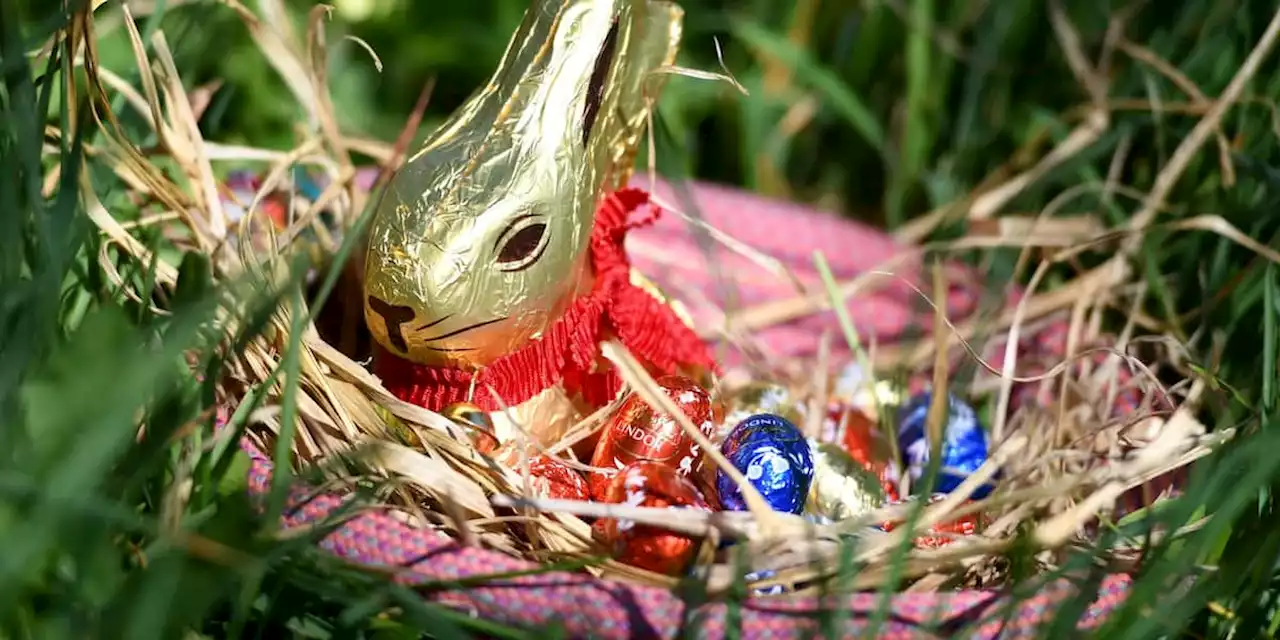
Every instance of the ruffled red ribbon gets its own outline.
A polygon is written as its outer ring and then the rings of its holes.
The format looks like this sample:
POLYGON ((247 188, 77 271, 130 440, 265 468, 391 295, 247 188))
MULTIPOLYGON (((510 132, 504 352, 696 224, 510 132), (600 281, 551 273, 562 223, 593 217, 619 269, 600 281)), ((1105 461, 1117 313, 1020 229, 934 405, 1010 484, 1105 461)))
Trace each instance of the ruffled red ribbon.
POLYGON ((643 190, 628 188, 607 195, 597 210, 589 249, 595 280, 592 291, 576 300, 542 337, 501 358, 479 371, 418 365, 380 349, 374 370, 391 393, 404 401, 438 412, 454 402, 469 402, 488 412, 503 408, 487 389, 495 390, 506 406, 515 406, 562 381, 568 392, 579 392, 587 402, 597 407, 606 404, 620 391, 621 379, 612 367, 599 367, 599 345, 610 333, 658 375, 674 373, 680 366, 700 366, 714 371, 716 366, 707 345, 666 305, 630 282, 630 266, 624 246, 627 231, 654 222, 660 213, 643 190), (643 205, 650 205, 650 215, 631 223, 627 219, 643 205))

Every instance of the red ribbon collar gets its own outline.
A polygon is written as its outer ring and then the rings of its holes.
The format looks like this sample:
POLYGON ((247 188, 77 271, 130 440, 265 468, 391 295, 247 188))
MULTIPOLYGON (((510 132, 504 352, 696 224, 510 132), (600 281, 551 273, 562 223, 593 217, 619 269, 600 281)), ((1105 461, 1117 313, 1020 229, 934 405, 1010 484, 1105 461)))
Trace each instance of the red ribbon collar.
POLYGON ((488 389, 494 388, 506 406, 515 406, 562 381, 569 392, 578 391, 587 402, 599 407, 614 398, 622 382, 611 366, 597 372, 598 344, 610 333, 658 374, 673 374, 681 364, 716 368, 708 347, 670 308, 630 282, 630 266, 624 247, 625 235, 632 229, 652 223, 660 213, 643 190, 626 188, 608 195, 597 210, 589 249, 596 280, 591 292, 577 299, 544 335, 478 371, 418 365, 381 350, 374 368, 388 390, 402 400, 437 412, 454 402, 469 402, 488 412, 502 409, 488 389), (643 205, 650 205, 650 216, 630 223, 627 218, 643 205))

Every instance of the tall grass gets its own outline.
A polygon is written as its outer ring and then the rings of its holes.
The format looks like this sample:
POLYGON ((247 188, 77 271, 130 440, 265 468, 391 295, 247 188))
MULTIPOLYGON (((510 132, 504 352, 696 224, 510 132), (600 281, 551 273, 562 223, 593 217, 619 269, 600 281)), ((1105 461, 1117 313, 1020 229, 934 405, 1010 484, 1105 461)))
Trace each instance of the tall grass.
MULTIPOLYGON (((527 635, 427 604, 379 575, 341 565, 314 548, 323 532, 282 539, 245 495, 247 461, 233 440, 243 415, 215 434, 213 381, 193 374, 218 368, 209 322, 228 292, 212 283, 198 255, 185 257, 177 286, 163 299, 138 302, 97 261, 103 242, 87 223, 79 167, 95 139, 86 108, 60 92, 72 65, 65 50, 33 69, 27 55, 67 18, 46 3, 0 3, 0 274, 0 413, 0 636, 16 638, 103 637, 442 637, 527 635), (46 122, 85 137, 51 139, 43 134, 46 122), (60 178, 44 183, 55 160, 60 178)), ((1207 107, 1183 85, 1191 84, 1211 100, 1223 91, 1258 39, 1276 7, 1267 2, 1083 3, 1064 10, 1092 64, 1105 57, 1106 96, 1092 96, 1072 71, 1050 14, 1055 3, 910 0, 843 3, 687 1, 686 62, 706 69, 716 64, 712 36, 725 43, 725 64, 751 93, 749 99, 691 79, 675 78, 659 112, 668 151, 659 158, 663 170, 739 184, 761 192, 818 202, 902 232, 922 214, 1028 167, 1071 134, 1094 98, 1109 105, 1107 127, 1002 208, 1004 213, 1038 212, 1065 190, 1087 185, 1058 215, 1087 214, 1122 229, 1139 209, 1139 200, 1116 184, 1144 193, 1207 107)), ((1276 637, 1280 524, 1273 498, 1279 455, 1276 331, 1280 298, 1275 266, 1226 236, 1169 225, 1202 213, 1215 214, 1271 248, 1280 234, 1280 147, 1276 145, 1280 74, 1273 54, 1223 121, 1222 136, 1197 153, 1132 258, 1149 294, 1138 310, 1151 331, 1186 343, 1185 362, 1210 388, 1200 419, 1210 427, 1238 427, 1243 436, 1197 466, 1183 498, 1103 532, 1099 545, 1150 538, 1132 594, 1099 635, 1109 637, 1276 637), (1197 529, 1175 540, 1151 535, 1193 523, 1197 529)), ((348 27, 379 50, 383 72, 354 44, 333 64, 338 111, 351 126, 383 139, 393 138, 429 73, 439 77, 430 115, 438 120, 488 74, 524 5, 516 0, 480 0, 468 3, 386 3, 388 11, 348 27)), ((223 8, 205 2, 173 8, 157 2, 151 28, 164 27, 192 81, 228 78, 201 121, 211 138, 287 146, 297 117, 272 71, 243 52, 248 40, 223 8)), ((123 219, 138 215, 137 202, 104 171, 90 185, 109 211, 123 219)), ((251 329, 297 288, 262 293, 235 308, 251 329)), ((1076 637, 1074 622, 1092 594, 1088 588, 1059 610, 1047 637, 1076 637)), ((131 290, 150 291, 155 268, 118 257, 118 273, 131 290)), ((1092 550, 1082 549, 1067 562, 1013 591, 1023 597, 1036 582, 1094 567, 1092 550)), ((1109 257, 1110 245, 1055 269, 1058 282, 1109 257)), ((933 237, 956 237, 975 228, 962 216, 945 216, 933 237)), ((989 273, 1012 275, 1017 255, 1007 250, 985 258, 989 273)), ((117 33, 103 48, 104 64, 131 54, 117 33)))
MULTIPOLYGON (((316 545, 329 529, 324 524, 311 534, 282 537, 248 497, 248 459, 235 443, 243 414, 215 434, 213 378, 197 376, 222 365, 213 347, 228 338, 211 329, 217 308, 242 314, 237 325, 260 331, 286 291, 233 292, 241 304, 225 306, 228 290, 213 285, 204 256, 184 255, 177 283, 162 299, 136 301, 122 292, 154 290, 154 265, 139 265, 104 244, 88 223, 79 171, 94 136, 85 119, 72 127, 61 77, 71 69, 67 50, 56 50, 46 68, 31 68, 26 53, 48 36, 49 20, 29 21, 14 4, 0 5, 3 81, 0 92, 0 194, 4 228, 0 244, 4 278, 0 298, 0 402, 3 414, 0 472, 0 637, 11 638, 376 637, 415 637, 424 627, 441 637, 469 637, 474 631, 501 638, 522 634, 428 604, 380 574, 351 568, 321 553, 316 545), (86 136, 60 140, 44 137, 45 118, 86 136), (118 280, 98 264, 101 250, 118 255, 118 280), (374 615, 388 607, 397 610, 394 620, 374 615), (42 183, 48 175, 60 175, 45 193, 42 183), (57 153, 45 154, 42 145, 54 145, 57 153)), ((108 208, 126 220, 138 210, 123 188, 101 172, 93 187, 108 208)), ((74 112, 87 116, 87 104, 77 104, 74 112)), ((248 333, 230 338, 233 344, 248 340, 248 333)))

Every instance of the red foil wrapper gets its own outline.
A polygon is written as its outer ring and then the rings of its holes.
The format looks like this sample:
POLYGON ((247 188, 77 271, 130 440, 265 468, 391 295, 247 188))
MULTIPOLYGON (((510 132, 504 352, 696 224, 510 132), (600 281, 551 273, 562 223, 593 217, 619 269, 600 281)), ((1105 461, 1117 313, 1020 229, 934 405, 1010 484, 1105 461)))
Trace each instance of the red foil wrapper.
POLYGON ((710 402, 710 419, 714 425, 720 425, 724 423, 726 414, 726 408, 722 400, 716 399, 712 399, 710 402))
MULTIPOLYGON (((927 530, 930 535, 919 536, 914 541, 915 546, 919 548, 936 548, 947 545, 954 540, 953 536, 974 535, 986 523, 981 514, 974 513, 962 516, 954 520, 935 524, 927 530)), ((886 522, 881 524, 881 528, 887 532, 891 531, 900 523, 894 522, 886 522)), ((944 498, 946 496, 935 496, 930 500, 931 504, 944 498)))
POLYGON ((829 406, 826 430, 833 440, 837 438, 841 446, 854 459, 877 476, 888 500, 893 501, 899 500, 896 480, 893 476, 893 467, 890 462, 892 456, 887 442, 881 436, 876 424, 866 413, 854 407, 839 402, 829 406))
POLYGON ((587 483, 591 499, 600 502, 606 502, 612 480, 617 476, 618 470, 606 470, 604 471, 596 471, 587 473, 587 483))
POLYGON ((722 506, 716 486, 717 466, 715 462, 704 456, 694 475, 689 477, 697 489, 701 491, 708 505, 714 510, 722 510, 722 506))
MULTIPOLYGON (((557 458, 540 454, 533 454, 528 459, 529 484, 535 497, 555 499, 578 500, 589 500, 590 496, 588 484, 582 474, 557 458)), ((512 469, 518 474, 522 474, 521 460, 515 447, 504 446, 494 456, 498 461, 512 469)))
POLYGON ((837 420, 843 420, 844 424, 842 443, 846 451, 856 460, 866 467, 878 473, 887 466, 887 456, 883 446, 877 446, 878 440, 875 435, 876 426, 866 414, 859 410, 852 408, 838 407, 835 412, 837 420))
MULTIPOLYGON (((635 462, 652 461, 670 466, 682 476, 691 476, 699 469, 702 457, 700 449, 673 417, 655 411, 638 395, 632 394, 609 420, 602 432, 591 461, 591 466, 620 469, 635 462)), ((709 439, 714 432, 713 408, 709 393, 689 378, 674 375, 661 377, 656 381, 674 402, 709 439)), ((593 479, 592 484, 601 483, 604 479, 593 479)))
MULTIPOLYGON (((593 532, 600 541, 612 550, 615 559, 626 564, 663 574, 676 575, 683 573, 697 552, 699 542, 691 537, 662 529, 638 524, 631 520, 606 518, 597 521, 593 526, 593 532)), ((660 462, 642 461, 627 466, 617 473, 609 485, 604 502, 643 507, 688 508, 710 510, 697 489, 673 468, 660 462)))

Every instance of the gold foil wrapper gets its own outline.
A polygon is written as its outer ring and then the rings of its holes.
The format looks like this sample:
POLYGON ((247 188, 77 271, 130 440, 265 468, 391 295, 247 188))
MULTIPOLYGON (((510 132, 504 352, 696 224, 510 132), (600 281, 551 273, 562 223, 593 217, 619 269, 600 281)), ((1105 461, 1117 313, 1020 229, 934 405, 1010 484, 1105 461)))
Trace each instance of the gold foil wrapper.
POLYGON ((522 404, 489 414, 498 440, 504 443, 517 441, 524 436, 546 447, 557 444, 565 433, 586 413, 576 400, 571 398, 562 385, 558 384, 539 393, 522 404))
POLYGON ((627 181, 650 109, 666 75, 653 71, 674 62, 681 31, 682 11, 673 4, 648 0, 533 0, 493 77, 426 140, 380 195, 368 233, 364 295, 365 319, 374 338, 391 353, 424 365, 479 369, 541 336, 592 283, 587 249, 599 198, 627 181))
POLYGON ((787 388, 773 383, 753 382, 738 388, 726 394, 722 399, 725 409, 725 416, 717 435, 722 441, 735 426, 752 415, 764 413, 777 415, 791 422, 798 427, 802 427, 804 423, 803 413, 787 388))
POLYGON ((496 438, 494 425, 489 414, 485 412, 478 407, 469 403, 454 403, 443 410, 442 415, 452 421, 466 428, 469 437, 477 450, 483 453, 491 453, 497 449, 499 443, 496 438))
POLYGON ((856 408, 864 412, 874 421, 879 421, 879 407, 894 407, 900 405, 905 399, 903 390, 888 380, 873 380, 866 376, 857 363, 850 363, 838 372, 832 391, 831 399, 856 408))
POLYGON ((875 475, 860 464, 836 444, 811 442, 815 472, 806 503, 806 511, 838 521, 871 512, 882 505, 885 500, 884 491, 875 475))

